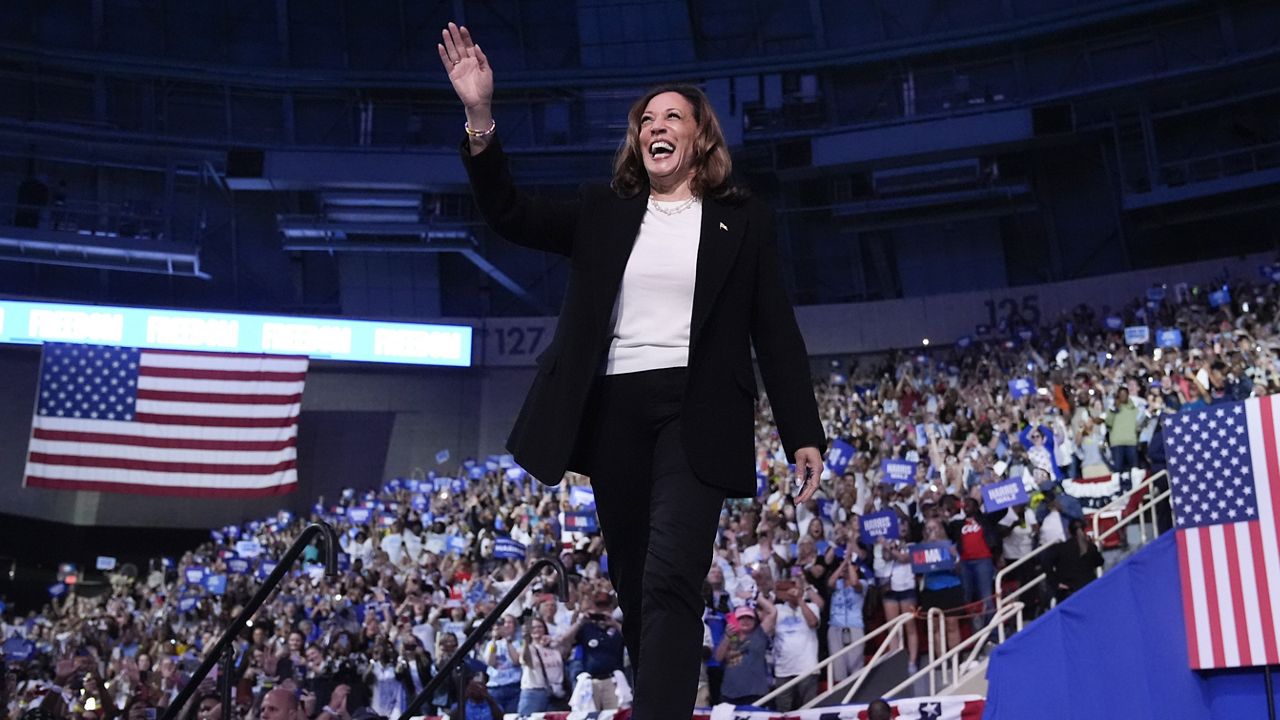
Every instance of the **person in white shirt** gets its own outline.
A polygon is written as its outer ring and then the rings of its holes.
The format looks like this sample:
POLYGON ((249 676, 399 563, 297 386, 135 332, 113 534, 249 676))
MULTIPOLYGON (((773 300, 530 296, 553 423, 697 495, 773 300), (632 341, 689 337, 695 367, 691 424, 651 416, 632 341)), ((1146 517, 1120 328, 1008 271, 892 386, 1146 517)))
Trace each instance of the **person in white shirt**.
POLYGON ((485 646, 482 655, 488 666, 488 690, 491 697, 495 700, 505 713, 512 713, 517 711, 521 693, 522 671, 522 644, 517 636, 517 622, 514 616, 506 614, 494 628, 494 635, 485 646))
MULTIPOLYGON (((779 602, 769 611, 764 600, 759 603, 766 614, 762 622, 762 629, 773 639, 774 669, 777 687, 813 669, 818 661, 818 628, 822 601, 817 591, 809 587, 803 589, 795 579, 783 579, 776 582, 775 591, 779 602)), ((799 708, 814 698, 817 692, 817 676, 811 674, 775 699, 775 709, 784 712, 799 708)))
POLYGON ((521 717, 550 709, 552 703, 564 697, 565 679, 564 653, 560 643, 555 640, 549 632, 546 622, 540 617, 534 616, 526 621, 521 664, 520 694, 517 712, 521 717))

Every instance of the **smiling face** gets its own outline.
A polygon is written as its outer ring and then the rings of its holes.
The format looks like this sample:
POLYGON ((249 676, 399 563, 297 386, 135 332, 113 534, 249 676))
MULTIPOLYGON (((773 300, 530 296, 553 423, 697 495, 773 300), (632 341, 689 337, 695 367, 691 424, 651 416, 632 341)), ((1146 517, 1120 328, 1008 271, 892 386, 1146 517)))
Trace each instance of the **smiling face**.
POLYGON ((638 131, 644 166, 652 187, 668 193, 692 177, 695 154, 694 149, 698 128, 693 106, 684 96, 676 92, 664 92, 653 97, 646 106, 640 118, 638 131))

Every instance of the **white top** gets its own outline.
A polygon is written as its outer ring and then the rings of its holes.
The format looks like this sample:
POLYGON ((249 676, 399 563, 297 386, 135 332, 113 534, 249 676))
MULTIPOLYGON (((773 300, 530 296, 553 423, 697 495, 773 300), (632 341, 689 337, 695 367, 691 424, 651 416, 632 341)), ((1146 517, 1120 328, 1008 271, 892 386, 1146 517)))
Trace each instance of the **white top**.
MULTIPOLYGON (((816 628, 809 627, 799 606, 793 608, 787 603, 780 601, 777 605, 777 616, 773 644, 776 678, 791 677, 810 670, 818 661, 818 640, 816 628)), ((818 615, 820 611, 814 603, 806 603, 813 614, 818 615)))
POLYGON ((696 200, 680 213, 668 215, 654 209, 654 204, 669 210, 682 206, 687 201, 665 202, 650 200, 624 273, 611 318, 611 339, 606 360, 605 374, 622 374, 663 368, 688 366, 691 318, 703 204, 696 200))

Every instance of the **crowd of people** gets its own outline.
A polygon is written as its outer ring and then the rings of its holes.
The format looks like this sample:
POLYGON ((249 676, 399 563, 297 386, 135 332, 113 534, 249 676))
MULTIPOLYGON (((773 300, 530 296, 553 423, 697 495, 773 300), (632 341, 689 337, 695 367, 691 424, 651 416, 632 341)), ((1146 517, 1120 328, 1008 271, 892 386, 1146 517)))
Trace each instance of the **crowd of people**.
MULTIPOLYGON (((993 334, 952 346, 836 360, 814 386, 833 451, 818 497, 797 507, 789 491, 790 473, 764 397, 758 403, 759 497, 726 501, 705 588, 704 670, 697 704, 751 704, 785 683, 789 688, 769 704, 780 711, 798 707, 816 695, 822 677, 809 673, 818 661, 860 641, 865 632, 904 613, 939 607, 948 614, 941 638, 949 643, 990 621, 996 571, 1046 544, 1053 548, 1029 573, 1048 572, 1047 592, 1028 601, 1063 600, 1091 578, 1102 557, 1085 530, 1080 503, 1063 490, 1063 480, 1160 466, 1159 421, 1163 413, 1280 390, 1276 284, 1233 285, 1229 297, 1192 288, 1160 289, 1121 309, 1085 308, 1038 328, 1014 319, 993 334), (1029 502, 990 513, 982 506, 982 485, 1022 478, 1029 502), (944 545, 955 565, 916 573, 906 548, 922 540, 944 545), (869 542, 861 518, 887 511, 896 516, 898 531, 869 542), (881 466, 886 459, 913 463, 913 477, 889 480, 881 466), (1127 344, 1124 326, 1148 325, 1154 337, 1127 344), (1179 328, 1180 342, 1158 347, 1156 328, 1179 328)), ((173 560, 156 560, 149 568, 119 567, 97 591, 72 588, 37 611, 0 614, 6 663, 3 699, 7 719, 151 720, 164 713, 193 670, 306 522, 321 518, 334 525, 343 540, 339 573, 327 577, 312 546, 237 641, 232 716, 265 720, 397 718, 535 560, 554 554, 569 568, 568 597, 557 598, 555 576, 544 573, 507 609, 490 634, 428 699, 424 713, 467 719, 560 708, 605 709, 625 706, 631 693, 618 609, 601 540, 591 521, 589 482, 572 476, 559 488, 545 488, 501 457, 465 462, 451 473, 423 474, 317 502, 309 518, 287 514, 214 531, 210 541, 173 560)), ((180 713, 196 720, 221 718, 215 671, 180 713)), ((864 651, 844 652, 832 666, 833 678, 843 680, 863 666, 864 651)), ((908 623, 904 646, 913 667, 923 659, 917 624, 908 623)))

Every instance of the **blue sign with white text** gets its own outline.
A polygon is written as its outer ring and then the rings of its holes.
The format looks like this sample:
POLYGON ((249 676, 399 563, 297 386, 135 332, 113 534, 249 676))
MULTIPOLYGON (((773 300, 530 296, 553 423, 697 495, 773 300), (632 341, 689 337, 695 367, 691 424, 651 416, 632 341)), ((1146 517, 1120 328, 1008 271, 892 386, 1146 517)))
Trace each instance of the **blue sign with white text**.
POLYGON ((1181 330, 1177 328, 1162 328, 1156 331, 1156 345, 1161 348, 1181 348, 1183 341, 1183 336, 1181 330))
POLYGON ((900 535, 899 520, 896 510, 888 509, 863 515, 860 524, 860 536, 865 544, 872 545, 880 538, 889 539, 898 539, 900 535))
POLYGON ((827 466, 836 475, 842 475, 846 470, 853 458, 856 452, 855 448, 851 444, 840 438, 836 438, 832 443, 827 455, 827 466))
POLYGON ((981 489, 985 512, 992 512, 1027 503, 1028 499, 1024 484, 1020 477, 1000 482, 982 485, 981 489))
POLYGON ((912 544, 909 549, 913 572, 918 574, 955 569, 956 561, 953 544, 947 540, 912 544))
POLYGON ((1019 399, 1035 392, 1035 387, 1030 378, 1016 378, 1009 381, 1008 384, 1011 399, 1019 399))
POLYGON ((888 459, 881 462, 881 470, 883 475, 882 482, 896 485, 915 485, 917 463, 905 460, 888 459))

